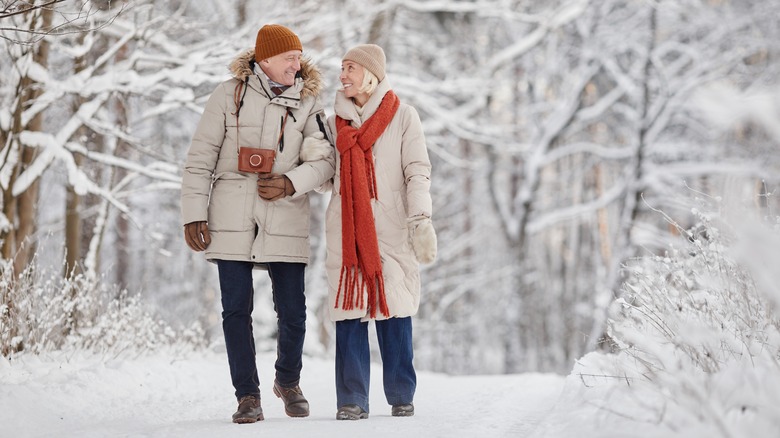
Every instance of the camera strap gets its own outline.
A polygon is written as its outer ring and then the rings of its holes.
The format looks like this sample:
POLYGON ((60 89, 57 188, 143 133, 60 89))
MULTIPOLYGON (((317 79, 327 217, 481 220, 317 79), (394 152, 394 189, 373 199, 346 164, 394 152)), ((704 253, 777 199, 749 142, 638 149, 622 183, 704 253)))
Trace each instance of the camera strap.
POLYGON ((247 84, 248 78, 244 81, 239 81, 234 90, 234 102, 236 107, 236 111, 234 114, 236 117, 236 150, 237 156, 239 153, 239 147, 240 149, 239 140, 239 114, 244 102, 244 98, 246 94, 248 88, 247 84))
MULTIPOLYGON (((240 113, 248 87, 245 82, 239 82, 234 89, 234 102, 236 106, 236 112, 232 114, 236 115, 236 153, 239 154, 240 145, 239 142, 239 128, 240 122, 239 117, 240 113)), ((288 117, 292 114, 289 108, 286 108, 285 114, 281 119, 280 133, 277 141, 277 145, 279 152, 283 152, 284 146, 284 131, 288 117)))

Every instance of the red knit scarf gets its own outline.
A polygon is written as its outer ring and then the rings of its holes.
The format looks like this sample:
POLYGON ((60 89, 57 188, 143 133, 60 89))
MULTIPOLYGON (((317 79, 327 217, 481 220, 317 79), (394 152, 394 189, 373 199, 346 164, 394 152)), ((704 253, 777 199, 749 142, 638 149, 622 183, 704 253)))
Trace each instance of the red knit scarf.
POLYGON ((342 309, 364 308, 364 291, 368 296, 368 309, 370 317, 375 318, 378 307, 383 316, 390 317, 385 295, 380 254, 371 202, 371 198, 377 199, 376 179, 372 151, 374 144, 392 120, 400 104, 398 97, 391 90, 385 94, 376 112, 357 129, 351 126, 349 121, 336 116, 337 134, 337 149, 341 157, 340 180, 340 190, 342 201, 342 267, 335 306, 338 307, 339 297, 342 297, 342 309))

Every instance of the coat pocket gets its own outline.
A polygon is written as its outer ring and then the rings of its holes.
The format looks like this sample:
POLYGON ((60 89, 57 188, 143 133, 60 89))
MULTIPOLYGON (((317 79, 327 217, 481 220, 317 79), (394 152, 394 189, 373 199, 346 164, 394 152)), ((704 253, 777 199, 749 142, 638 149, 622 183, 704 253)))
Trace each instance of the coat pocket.
POLYGON ((309 236, 310 218, 309 200, 307 195, 292 198, 288 197, 269 203, 269 216, 266 229, 269 235, 281 236, 300 237, 305 238, 309 236))
POLYGON ((209 228, 216 231, 244 231, 250 229, 252 225, 251 221, 247 213, 249 207, 247 205, 250 200, 248 188, 250 183, 245 179, 217 179, 212 186, 208 212, 209 228))

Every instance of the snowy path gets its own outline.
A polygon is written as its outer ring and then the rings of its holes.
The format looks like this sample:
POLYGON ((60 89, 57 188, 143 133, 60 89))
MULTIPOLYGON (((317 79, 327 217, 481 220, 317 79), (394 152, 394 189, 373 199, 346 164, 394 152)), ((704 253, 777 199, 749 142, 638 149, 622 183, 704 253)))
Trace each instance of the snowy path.
POLYGON ((105 359, 93 356, 60 354, 55 357, 24 357, 11 364, 0 357, 0 437, 183 437, 246 436, 325 437, 368 436, 373 437, 523 437, 531 435, 557 401, 564 384, 564 376, 544 374, 527 374, 507 376, 451 376, 419 372, 415 417, 392 418, 382 396, 380 368, 372 369, 371 414, 369 419, 356 422, 336 421, 332 362, 322 359, 305 358, 302 385, 311 405, 311 416, 304 419, 290 419, 284 415, 281 402, 271 393, 273 357, 266 355, 258 357, 266 421, 251 425, 234 425, 229 420, 235 406, 224 355, 210 352, 177 359, 163 355, 129 360, 105 359))

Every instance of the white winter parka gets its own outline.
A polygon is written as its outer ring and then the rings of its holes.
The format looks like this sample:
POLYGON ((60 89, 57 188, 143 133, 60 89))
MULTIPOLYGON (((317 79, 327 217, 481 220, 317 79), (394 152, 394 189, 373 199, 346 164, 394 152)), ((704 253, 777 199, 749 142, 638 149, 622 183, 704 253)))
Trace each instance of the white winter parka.
POLYGON ((256 262, 295 262, 308 263, 310 253, 309 234, 310 214, 308 192, 329 180, 335 172, 335 157, 302 163, 298 158, 303 138, 321 130, 320 125, 327 131, 322 105, 318 96, 322 87, 320 71, 306 59, 302 60, 300 75, 292 86, 277 97, 271 90, 266 77, 253 73, 254 51, 249 49, 230 64, 233 78, 219 85, 211 95, 193 137, 183 172, 181 206, 183 224, 198 221, 207 221, 212 240, 206 251, 206 258, 212 261, 217 259, 256 262), (295 194, 269 203, 258 196, 257 174, 238 172, 238 146, 244 146, 277 150, 272 172, 287 175, 295 189, 295 194), (235 94, 238 82, 245 82, 246 88, 237 124, 235 94), (283 118, 290 111, 284 126, 283 140, 279 142, 283 118))
MULTIPOLYGON (((377 187, 377 199, 372 201, 376 230, 381 258, 385 291, 390 317, 404 317, 416 314, 420 299, 420 283, 419 266, 411 245, 407 224, 409 220, 421 217, 431 218, 432 204, 430 193, 430 177, 431 167, 419 114, 413 107, 402 102, 389 125, 373 146, 377 187)), ((326 266, 329 289, 329 307, 332 321, 351 319, 370 319, 367 309, 342 310, 340 301, 336 307, 336 301, 342 265, 342 223, 339 168, 341 162, 338 156, 332 196, 326 212, 326 227, 327 249, 326 266)), ((363 108, 363 115, 359 115, 354 103, 341 90, 337 92, 334 107, 335 114, 346 120, 350 120, 353 127, 359 128, 365 120, 375 113, 385 94, 391 89, 386 77, 377 87, 363 108)), ((335 115, 328 119, 331 133, 336 136, 335 115)), ((381 312, 377 312, 376 319, 385 319, 381 312)))

